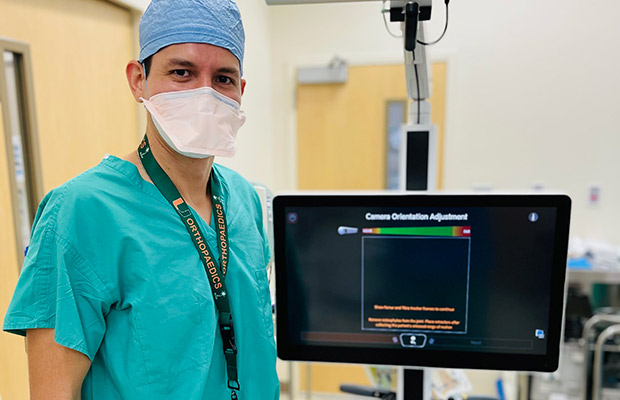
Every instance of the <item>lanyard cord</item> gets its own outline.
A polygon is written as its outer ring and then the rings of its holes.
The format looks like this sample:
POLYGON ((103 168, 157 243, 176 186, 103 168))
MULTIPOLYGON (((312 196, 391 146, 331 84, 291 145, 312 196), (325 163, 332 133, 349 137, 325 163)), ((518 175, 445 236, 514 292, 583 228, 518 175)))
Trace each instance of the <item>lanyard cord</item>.
MULTIPOLYGON (((233 321, 225 282, 229 257, 228 235, 224 209, 218 185, 211 185, 214 210, 221 264, 220 268, 199 227, 190 209, 170 179, 157 162, 151 151, 146 134, 138 149, 138 155, 147 173, 155 185, 166 199, 174 208, 188 231, 197 250, 208 277, 215 303, 219 314, 218 323, 223 343, 223 348, 227 366, 228 380, 228 386, 232 391, 231 399, 238 399, 235 390, 241 389, 238 380, 236 356, 237 350, 235 340, 233 321)), ((210 175, 213 180, 217 179, 214 174, 210 175)))

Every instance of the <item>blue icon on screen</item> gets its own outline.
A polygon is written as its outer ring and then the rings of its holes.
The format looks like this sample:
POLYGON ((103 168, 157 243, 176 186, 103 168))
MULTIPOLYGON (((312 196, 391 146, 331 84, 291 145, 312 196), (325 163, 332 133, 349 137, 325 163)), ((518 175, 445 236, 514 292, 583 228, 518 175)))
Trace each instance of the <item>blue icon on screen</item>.
POLYGON ((535 332, 535 336, 539 339, 543 339, 545 338, 545 334, 543 330, 536 330, 535 332))
POLYGON ((289 223, 293 223, 291 224, 297 223, 298 219, 298 215, 296 213, 290 212, 292 213, 288 213, 287 218, 289 223))

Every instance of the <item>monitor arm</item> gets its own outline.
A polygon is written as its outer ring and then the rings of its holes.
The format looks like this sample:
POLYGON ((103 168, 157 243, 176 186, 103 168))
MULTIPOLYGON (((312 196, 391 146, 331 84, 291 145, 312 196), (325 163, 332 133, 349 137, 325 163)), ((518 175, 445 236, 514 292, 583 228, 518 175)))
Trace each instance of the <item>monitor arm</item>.
POLYGON ((390 20, 393 22, 401 22, 401 29, 403 33, 405 66, 406 74, 407 89, 409 98, 414 101, 424 101, 430 97, 429 72, 425 46, 418 42, 424 43, 424 26, 419 22, 430 20, 432 7, 432 0, 419 0, 404 2, 401 0, 394 0, 390 2, 390 20))
MULTIPOLYGON (((390 21, 395 22, 400 22, 403 33, 405 53, 405 63, 408 95, 414 102, 423 101, 430 97, 428 68, 424 46, 419 44, 424 41, 424 33, 421 21, 427 21, 431 19, 432 7, 432 0, 384 0, 389 2, 390 21)), ((356 2, 378 1, 376 0, 265 0, 268 5, 281 5, 327 3, 356 2)))

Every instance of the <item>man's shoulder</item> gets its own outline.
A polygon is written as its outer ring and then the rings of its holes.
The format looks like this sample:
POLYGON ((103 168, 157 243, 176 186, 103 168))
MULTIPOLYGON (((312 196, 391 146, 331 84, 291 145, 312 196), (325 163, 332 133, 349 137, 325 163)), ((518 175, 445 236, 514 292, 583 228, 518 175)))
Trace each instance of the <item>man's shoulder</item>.
POLYGON ((127 179, 122 172, 110 167, 106 157, 102 162, 74 177, 56 188, 52 189, 51 193, 55 194, 63 198, 64 201, 74 200, 78 200, 82 201, 108 194, 118 186, 127 186, 127 179))
POLYGON ((249 194, 256 194, 253 185, 240 174, 237 172, 229 168, 219 164, 214 164, 213 168, 218 176, 221 179, 223 184, 227 187, 229 191, 237 193, 241 192, 245 192, 249 194))
POLYGON ((216 173, 221 180, 221 184, 228 197, 227 203, 231 210, 235 210, 238 215, 244 215, 253 216, 259 220, 262 216, 262 207, 258 193, 253 185, 241 175, 237 172, 221 165, 215 163, 214 168, 216 173))
POLYGON ((50 191, 40 203, 35 220, 43 216, 51 220, 65 219, 70 215, 78 215, 82 212, 96 209, 108 200, 120 194, 122 190, 132 189, 128 179, 122 172, 110 167, 105 158, 101 163, 85 171, 50 191))

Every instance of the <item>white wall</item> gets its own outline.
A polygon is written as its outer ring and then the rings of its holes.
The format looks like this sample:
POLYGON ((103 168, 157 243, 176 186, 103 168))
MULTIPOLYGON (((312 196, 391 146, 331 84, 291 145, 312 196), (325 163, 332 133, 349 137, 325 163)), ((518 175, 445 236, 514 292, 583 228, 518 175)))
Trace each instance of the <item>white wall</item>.
MULTIPOLYGON (((620 77, 616 71, 620 62, 620 25, 615 21, 620 12, 620 3, 615 0, 603 0, 585 3, 577 0, 524 0, 505 2, 493 0, 468 0, 450 2, 450 28, 445 40, 430 50, 431 58, 448 60, 446 140, 444 181, 446 189, 469 189, 477 183, 488 183, 495 189, 529 189, 537 182, 542 182, 546 188, 564 190, 573 198, 573 235, 620 242, 620 163, 620 77), (595 207, 587 205, 588 187, 593 184, 601 185, 601 203, 595 207)), ((293 6, 270 7, 272 103, 275 178, 275 189, 290 189, 296 186, 294 71, 296 66, 314 63, 325 64, 336 54, 355 63, 369 63, 402 59, 401 43, 386 34, 379 11, 381 2, 293 6)), ((437 37, 443 25, 443 3, 436 0, 433 19, 429 27, 428 39, 437 37)))
POLYGON ((269 9, 263 0, 237 0, 243 19, 246 37, 244 67, 244 77, 247 82, 245 93, 242 99, 242 105, 247 117, 247 122, 239 131, 237 143, 238 151, 233 159, 218 158, 216 162, 230 167, 241 173, 248 180, 261 183, 270 187, 274 187, 274 178, 271 109, 271 99, 269 95, 271 88, 270 72, 271 68, 269 33, 269 9))

